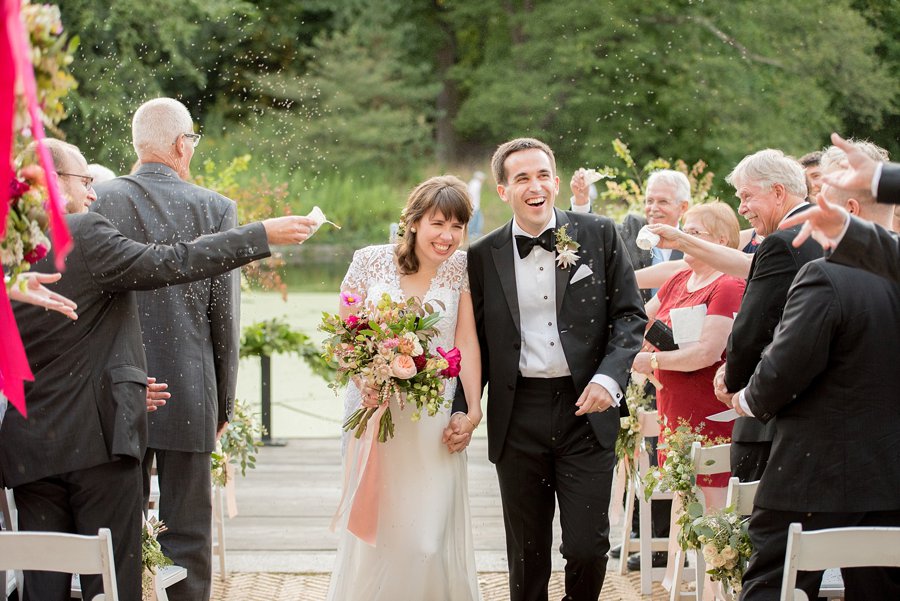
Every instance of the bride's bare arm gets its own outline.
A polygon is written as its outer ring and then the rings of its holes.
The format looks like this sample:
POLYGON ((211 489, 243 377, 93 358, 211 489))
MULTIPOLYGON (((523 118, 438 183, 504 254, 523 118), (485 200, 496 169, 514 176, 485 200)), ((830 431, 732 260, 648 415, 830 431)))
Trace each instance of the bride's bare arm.
POLYGON ((481 422, 483 415, 481 404, 481 364, 480 349, 477 337, 474 314, 470 293, 465 292, 460 294, 457 323, 455 335, 455 345, 460 350, 462 359, 461 364, 460 379, 468 406, 467 416, 476 427, 481 422))

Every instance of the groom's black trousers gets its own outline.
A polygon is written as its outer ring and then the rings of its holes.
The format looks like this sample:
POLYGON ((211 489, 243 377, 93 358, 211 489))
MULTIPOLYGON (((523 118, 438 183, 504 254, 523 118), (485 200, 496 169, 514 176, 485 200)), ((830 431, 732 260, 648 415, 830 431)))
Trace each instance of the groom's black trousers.
POLYGON ((566 601, 596 601, 604 583, 609 545, 609 507, 613 467, 615 462, 614 448, 601 449, 586 416, 575 416, 577 396, 571 377, 545 379, 519 377, 513 412, 502 454, 496 464, 503 506, 510 575, 510 601, 547 601, 551 566, 552 526, 557 498, 559 502, 562 533, 561 553, 566 560, 565 574, 566 601))

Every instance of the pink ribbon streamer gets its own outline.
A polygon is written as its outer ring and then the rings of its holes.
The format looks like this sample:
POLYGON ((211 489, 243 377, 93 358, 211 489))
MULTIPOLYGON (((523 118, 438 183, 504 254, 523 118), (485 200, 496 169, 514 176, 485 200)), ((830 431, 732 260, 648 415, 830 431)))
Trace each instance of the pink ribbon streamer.
MULTIPOLYGON (((3 0, 8 7, 6 23, 6 31, 21 80, 30 118, 32 134, 36 144, 40 163, 45 172, 49 199, 47 204, 50 214, 51 238, 55 259, 55 266, 58 271, 65 271, 65 257, 72 249, 72 240, 64 219, 63 203, 59 191, 57 177, 52 158, 43 143, 45 136, 41 115, 33 67, 30 61, 30 46, 19 15, 19 0, 3 0)), ((0 119, 13 121, 14 104, 7 115, 5 107, 0 107, 0 119)))
POLYGON ((378 407, 369 420, 370 425, 366 430, 361 441, 351 436, 344 465, 344 492, 331 525, 333 531, 336 527, 338 522, 346 510, 345 504, 347 497, 351 476, 355 467, 358 477, 358 483, 350 501, 349 516, 347 527, 348 531, 367 544, 374 546, 376 541, 379 510, 381 482, 380 455, 377 442, 381 416, 385 411, 387 406, 383 405, 378 407), (364 446, 358 449, 359 444, 364 446))
MULTIPOLYGON (((14 175, 11 163, 15 101, 14 86, 16 79, 15 31, 21 32, 18 0, 2 0, 2 35, 0 39, 0 80, 3 84, 0 88, 0 153, 6 158, 0 162, 0 175, 3 179, 0 183, 0 236, 5 235, 10 195, 10 183, 14 175)), ((0 287, 0 337, 4 341, 0 348, 0 389, 10 402, 23 416, 27 417, 24 393, 24 380, 33 380, 33 375, 28 364, 4 282, 0 287)))

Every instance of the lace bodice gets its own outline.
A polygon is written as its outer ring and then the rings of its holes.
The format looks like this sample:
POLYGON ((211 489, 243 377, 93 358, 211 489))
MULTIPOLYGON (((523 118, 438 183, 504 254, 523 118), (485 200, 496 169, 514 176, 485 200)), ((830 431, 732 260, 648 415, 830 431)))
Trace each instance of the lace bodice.
MULTIPOLYGON (((400 276, 394 257, 394 245, 379 245, 364 248, 356 251, 351 264, 341 286, 341 290, 352 290, 370 300, 377 300, 386 292, 396 301, 406 300, 400 285, 400 276)), ((437 323, 438 334, 432 341, 433 348, 440 346, 448 350, 454 346, 454 342, 460 293, 469 291, 466 267, 466 254, 462 251, 457 251, 440 266, 425 296, 425 301, 440 301, 444 306, 443 310, 437 305, 434 310, 441 311, 442 319, 437 323)))

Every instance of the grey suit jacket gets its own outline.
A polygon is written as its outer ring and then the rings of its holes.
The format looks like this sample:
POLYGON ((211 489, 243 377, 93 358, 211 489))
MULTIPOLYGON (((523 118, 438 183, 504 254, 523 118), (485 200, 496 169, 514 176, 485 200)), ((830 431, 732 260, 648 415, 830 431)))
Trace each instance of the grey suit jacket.
MULTIPOLYGON (((239 354, 239 311, 240 305, 239 272, 235 270, 209 279, 138 293, 137 297, 149 374, 169 386, 171 400, 165 407, 149 415, 149 446, 153 448, 189 452, 211 452, 214 448, 217 424, 230 419, 235 395, 239 354)), ((174 170, 163 164, 147 162, 134 175, 115 179, 97 187, 98 200, 91 207, 104 216, 124 235, 139 242, 169 244, 193 240, 199 236, 227 230, 236 226, 236 207, 234 202, 214 192, 181 180, 174 170)))
MULTIPOLYGON (((256 223, 171 246, 141 244, 124 237, 103 217, 92 212, 66 216, 76 246, 66 259, 66 270, 60 281, 47 287, 77 302, 79 319, 75 321, 33 305, 14 303, 14 309, 35 381, 25 386, 28 420, 11 407, 0 428, 0 486, 13 487, 57 474, 90 468, 110 461, 120 455, 142 460, 147 439, 145 395, 147 370, 140 330, 139 313, 135 290, 147 290, 214 276, 270 254, 263 225, 256 223)), ((35 272, 55 272, 52 255, 34 265, 35 272)))

